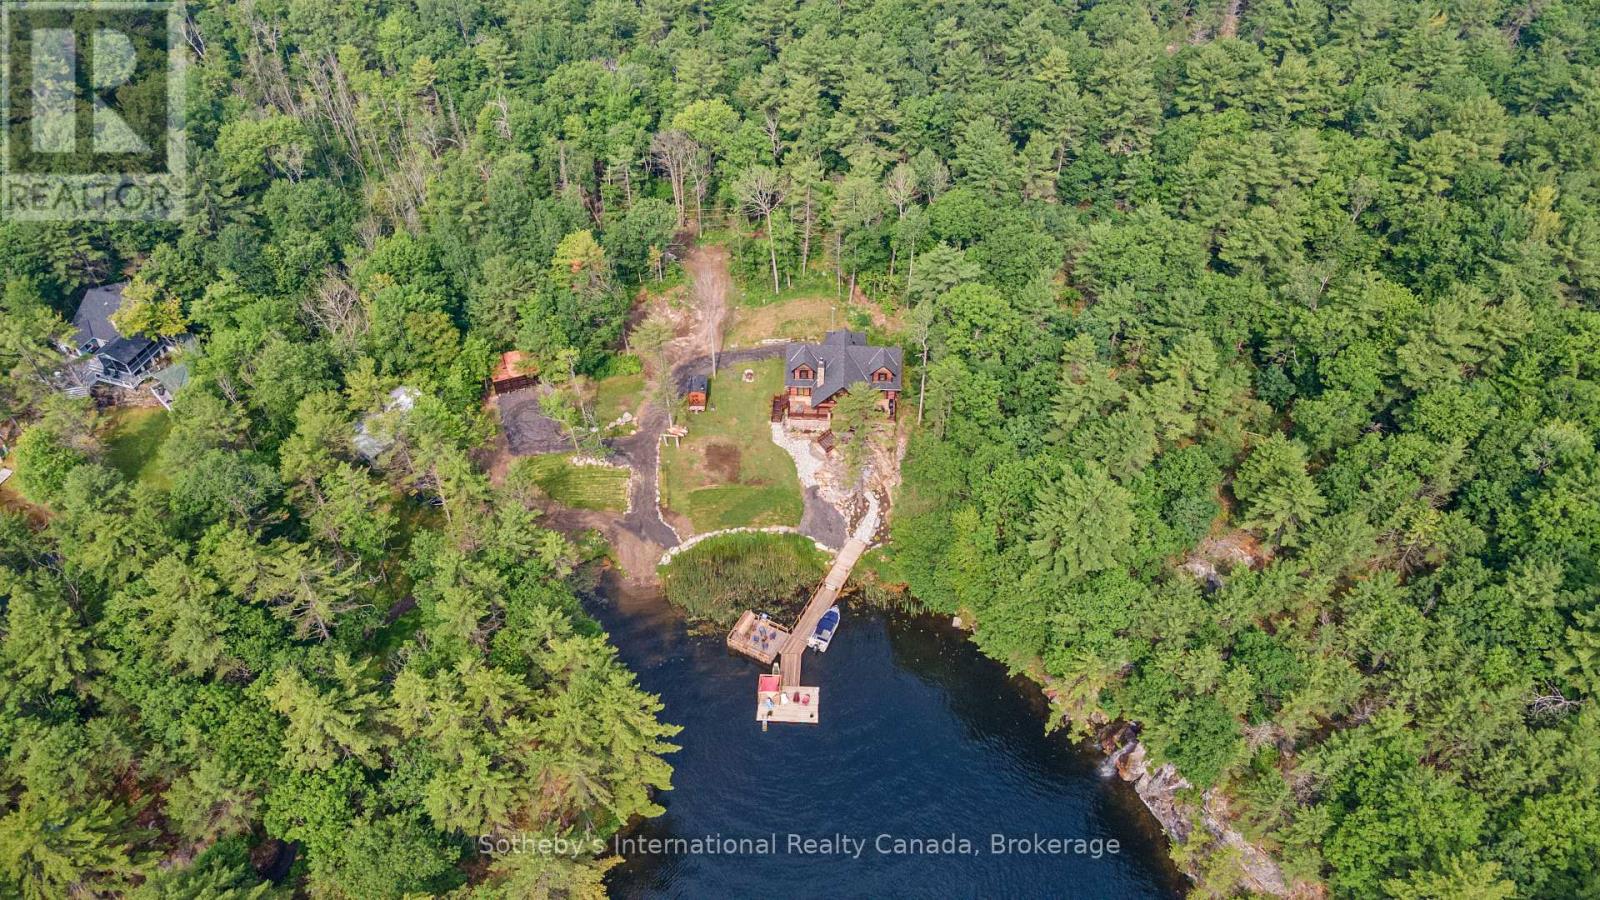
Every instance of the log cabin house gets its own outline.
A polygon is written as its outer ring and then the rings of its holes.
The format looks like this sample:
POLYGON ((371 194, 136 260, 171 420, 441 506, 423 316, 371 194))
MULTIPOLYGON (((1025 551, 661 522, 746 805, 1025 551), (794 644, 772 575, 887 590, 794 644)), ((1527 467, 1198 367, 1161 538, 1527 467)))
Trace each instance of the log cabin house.
POLYGON ((793 343, 786 352, 785 395, 774 400, 774 420, 784 419, 791 427, 815 431, 827 431, 837 399, 855 383, 865 384, 880 393, 879 406, 891 418, 896 415, 899 395, 902 389, 903 355, 900 348, 870 346, 864 333, 845 330, 828 331, 821 343, 793 343))

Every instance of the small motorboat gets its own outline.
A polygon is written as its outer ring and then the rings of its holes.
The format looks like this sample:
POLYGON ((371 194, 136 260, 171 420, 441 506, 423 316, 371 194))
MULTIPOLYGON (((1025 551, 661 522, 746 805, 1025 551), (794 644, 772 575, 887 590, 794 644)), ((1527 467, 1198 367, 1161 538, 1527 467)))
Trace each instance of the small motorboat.
POLYGON ((840 622, 840 613, 838 607, 834 605, 821 618, 812 636, 807 639, 807 646, 819 652, 825 652, 828 648, 840 622))

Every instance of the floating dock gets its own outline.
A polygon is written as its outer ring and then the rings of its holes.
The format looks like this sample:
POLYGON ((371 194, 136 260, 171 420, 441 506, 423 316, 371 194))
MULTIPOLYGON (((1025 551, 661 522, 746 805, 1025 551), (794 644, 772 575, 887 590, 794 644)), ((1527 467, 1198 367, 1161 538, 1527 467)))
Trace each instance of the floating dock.
POLYGON ((825 612, 834 605, 853 568, 867 548, 866 542, 852 537, 842 548, 828 574, 807 605, 780 654, 782 683, 786 689, 799 686, 802 658, 810 638, 825 612))
POLYGON ((790 632, 771 620, 763 618, 753 611, 745 611, 727 637, 727 647, 768 666, 778 657, 789 640, 790 632))

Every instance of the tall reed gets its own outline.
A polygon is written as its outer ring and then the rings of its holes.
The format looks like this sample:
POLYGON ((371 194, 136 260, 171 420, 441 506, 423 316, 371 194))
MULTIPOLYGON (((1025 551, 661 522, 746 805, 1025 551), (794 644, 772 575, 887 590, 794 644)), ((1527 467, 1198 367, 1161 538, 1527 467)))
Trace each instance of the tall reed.
POLYGON ((790 534, 738 533, 711 538, 678 555, 660 571, 666 598, 692 616, 719 624, 731 624, 746 608, 765 612, 782 621, 795 617, 825 573, 827 559, 807 538, 790 534))

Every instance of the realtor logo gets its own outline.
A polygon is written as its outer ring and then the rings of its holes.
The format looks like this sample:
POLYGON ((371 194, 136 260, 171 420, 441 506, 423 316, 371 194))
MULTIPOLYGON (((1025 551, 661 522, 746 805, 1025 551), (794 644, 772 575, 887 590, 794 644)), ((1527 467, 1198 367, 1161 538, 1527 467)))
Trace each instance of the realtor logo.
POLYGON ((81 0, 77 2, 0 2, 0 124, 3 128, 3 150, 0 154, 0 216, 13 221, 113 220, 173 220, 183 213, 184 131, 183 14, 180 2, 118 2, 114 0, 81 0))

